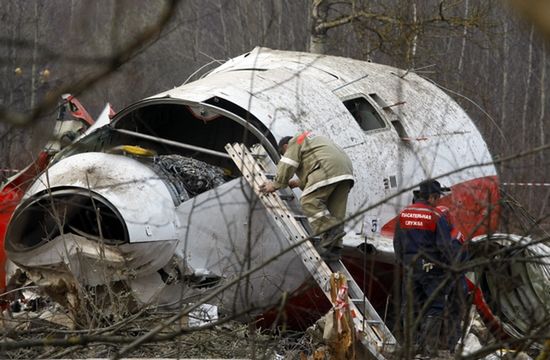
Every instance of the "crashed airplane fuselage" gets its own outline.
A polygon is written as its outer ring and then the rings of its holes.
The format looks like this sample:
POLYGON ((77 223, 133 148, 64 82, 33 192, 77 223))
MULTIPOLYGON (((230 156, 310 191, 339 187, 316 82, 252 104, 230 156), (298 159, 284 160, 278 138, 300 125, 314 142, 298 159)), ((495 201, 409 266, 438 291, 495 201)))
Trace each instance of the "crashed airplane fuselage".
MULTIPOLYGON (((27 190, 8 227, 5 246, 9 259, 27 272, 35 282, 46 287, 56 283, 91 286, 123 281, 139 303, 164 305, 196 301, 203 293, 219 288, 285 250, 289 246, 223 149, 228 142, 261 143, 276 162, 276 141, 305 129, 327 136, 341 146, 353 160, 356 182, 349 197, 348 215, 363 212, 346 223, 344 263, 365 277, 361 281, 375 305, 384 305, 392 291, 393 252, 391 238, 397 212, 411 201, 410 188, 430 176, 451 187, 453 192, 440 201, 450 208, 458 228, 470 239, 497 230, 499 215, 499 194, 497 174, 486 144, 474 124, 458 104, 432 83, 415 74, 387 66, 344 58, 259 48, 227 62, 200 79, 143 100, 117 113, 110 125, 101 128, 60 152, 48 167, 27 190)), ((251 308, 260 313, 277 303, 283 293, 297 294, 293 301, 309 310, 320 299, 306 291, 309 275, 298 257, 290 250, 258 271, 236 282, 232 290, 221 292, 216 298, 221 312, 236 313, 251 308)))

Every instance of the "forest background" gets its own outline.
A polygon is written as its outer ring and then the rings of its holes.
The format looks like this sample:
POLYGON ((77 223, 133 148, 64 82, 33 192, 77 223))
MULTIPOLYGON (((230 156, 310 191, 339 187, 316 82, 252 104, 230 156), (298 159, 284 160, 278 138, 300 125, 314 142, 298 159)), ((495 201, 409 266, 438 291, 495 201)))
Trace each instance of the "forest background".
MULTIPOLYGON (((27 165, 46 143, 57 116, 55 106, 60 92, 70 92, 77 96, 95 119, 108 101, 118 111, 134 102, 191 80, 229 59, 261 46, 284 50, 309 51, 368 60, 410 70, 435 82, 466 109, 484 136, 496 160, 546 145, 549 125, 547 118, 550 104, 546 90, 549 83, 547 53, 544 32, 517 8, 545 1, 517 1, 516 8, 508 2, 492 0, 339 0, 188 0, 182 1, 86 0, 5 0, 0 3, 0 160, 0 178, 10 175, 10 169, 20 169, 27 165)), ((550 197, 549 161, 545 159, 546 151, 534 151, 531 155, 498 164, 503 187, 533 219, 545 223, 550 197), (512 185, 519 183, 538 183, 543 185, 512 185)))

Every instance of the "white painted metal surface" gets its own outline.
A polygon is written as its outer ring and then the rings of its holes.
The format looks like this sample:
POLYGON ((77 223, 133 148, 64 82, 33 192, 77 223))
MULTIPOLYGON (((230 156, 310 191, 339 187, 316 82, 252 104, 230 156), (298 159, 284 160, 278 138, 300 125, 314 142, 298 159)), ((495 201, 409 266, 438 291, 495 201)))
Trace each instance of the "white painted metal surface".
MULTIPOLYGON (((165 92, 156 96, 201 102, 214 97, 225 99, 245 109, 262 121, 277 139, 304 130, 310 130, 327 136, 344 148, 352 159, 357 179, 356 185, 352 190, 348 210, 350 214, 377 202, 425 179, 451 173, 439 180, 449 186, 471 179, 497 175, 494 166, 474 166, 492 161, 486 144, 472 121, 456 102, 430 82, 413 73, 383 65, 345 58, 312 54, 279 51, 258 47, 249 53, 228 61, 202 79, 165 92), (383 129, 364 132, 343 105, 341 100, 364 95, 379 111, 386 125, 383 129), (392 123, 393 119, 400 121, 411 140, 402 141, 392 123), (397 186, 391 189, 384 188, 384 178, 396 176, 397 186), (468 166, 473 167, 460 171, 452 172, 468 166), (369 94, 377 94, 375 101, 369 94), (384 111, 382 105, 391 107, 384 111)), ((409 202, 411 197, 408 193, 367 212, 364 218, 353 226, 358 233, 365 222, 375 219, 382 224, 396 214, 397 210, 409 202)))
POLYGON ((175 225, 176 219, 172 198, 161 178, 149 168, 133 157, 101 153, 82 153, 63 159, 56 163, 41 175, 25 195, 26 199, 39 192, 46 190, 49 186, 82 188, 99 194, 109 201, 121 214, 128 228, 129 235, 132 242, 137 242, 161 240, 175 240, 175 225))

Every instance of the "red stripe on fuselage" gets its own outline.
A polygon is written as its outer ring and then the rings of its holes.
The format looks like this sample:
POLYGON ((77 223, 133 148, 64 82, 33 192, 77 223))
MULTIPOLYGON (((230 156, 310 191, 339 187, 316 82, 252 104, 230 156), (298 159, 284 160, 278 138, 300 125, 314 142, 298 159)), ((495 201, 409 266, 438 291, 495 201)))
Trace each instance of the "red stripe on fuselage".
POLYGON ((5 274, 6 256, 4 245, 4 241, 9 221, 16 207, 21 200, 26 190, 32 183, 35 177, 46 168, 52 155, 43 150, 33 164, 13 177, 9 182, 4 185, 0 192, 0 293, 5 291, 5 282, 6 272, 5 274))
MULTIPOLYGON (((452 216, 454 226, 461 232, 466 240, 468 240, 476 236, 494 232, 498 229, 500 212, 500 201, 499 184, 497 176, 488 176, 471 180, 451 186, 451 193, 441 198, 436 205, 444 205, 448 207, 452 216)), ((381 227, 381 235, 392 238, 395 231, 395 227, 400 217, 396 216, 381 227)))

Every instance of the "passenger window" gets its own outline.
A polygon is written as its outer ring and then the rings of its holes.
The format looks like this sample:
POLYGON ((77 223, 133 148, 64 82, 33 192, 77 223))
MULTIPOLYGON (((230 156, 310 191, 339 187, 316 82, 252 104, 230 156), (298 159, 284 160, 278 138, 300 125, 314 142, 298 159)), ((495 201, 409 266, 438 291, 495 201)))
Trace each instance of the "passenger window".
POLYGON ((344 101, 343 103, 355 119, 361 128, 365 131, 369 131, 384 128, 387 126, 373 105, 368 102, 366 98, 362 97, 356 98, 344 101))

